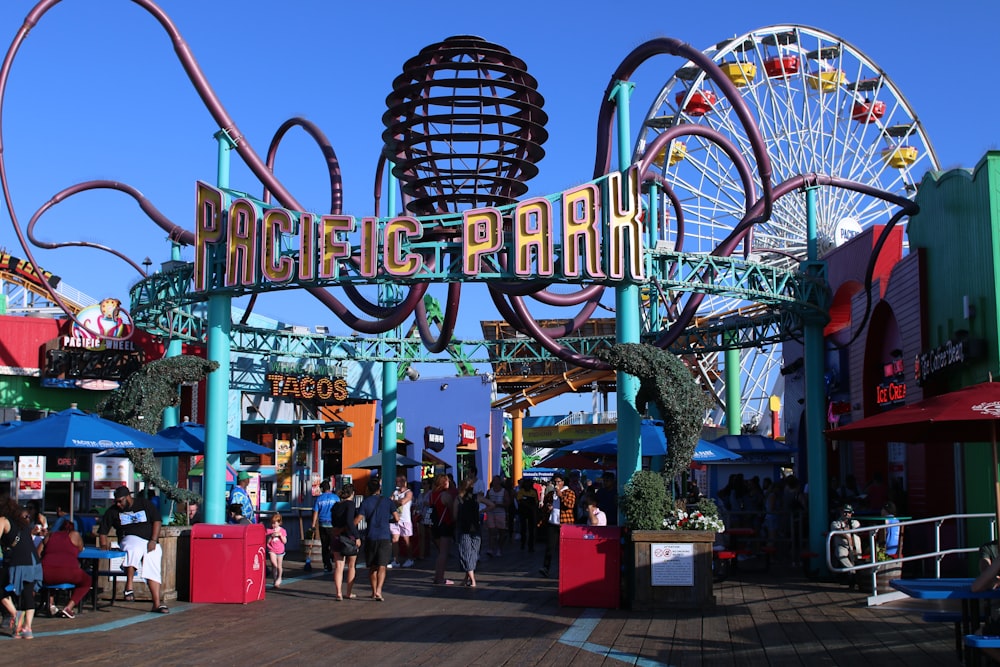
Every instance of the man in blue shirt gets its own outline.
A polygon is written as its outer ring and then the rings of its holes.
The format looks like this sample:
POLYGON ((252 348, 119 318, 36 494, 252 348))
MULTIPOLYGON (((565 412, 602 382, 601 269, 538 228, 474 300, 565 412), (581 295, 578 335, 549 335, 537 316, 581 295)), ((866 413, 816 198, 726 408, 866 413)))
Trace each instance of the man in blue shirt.
POLYGON ((369 576, 372 589, 372 600, 383 602, 382 589, 385 580, 387 567, 392 557, 391 534, 389 526, 391 521, 398 521, 399 515, 392 501, 380 495, 381 483, 378 478, 370 478, 367 487, 368 494, 361 505, 359 513, 355 518, 356 527, 363 519, 368 523, 367 536, 364 542, 366 564, 369 570, 369 576))
POLYGON ((331 483, 327 480, 323 480, 320 485, 321 494, 316 499, 314 503, 312 525, 314 535, 319 534, 324 570, 328 572, 332 571, 333 561, 331 546, 333 539, 332 512, 333 507, 340 499, 336 494, 331 492, 331 483))
MULTIPOLYGON (((257 523, 257 518, 254 506, 247 490, 250 480, 250 476, 248 472, 244 471, 240 471, 237 476, 237 483, 231 491, 227 505, 239 504, 242 509, 242 516, 249 520, 250 523, 257 523)), ((233 516, 229 516, 228 523, 237 523, 233 516)))

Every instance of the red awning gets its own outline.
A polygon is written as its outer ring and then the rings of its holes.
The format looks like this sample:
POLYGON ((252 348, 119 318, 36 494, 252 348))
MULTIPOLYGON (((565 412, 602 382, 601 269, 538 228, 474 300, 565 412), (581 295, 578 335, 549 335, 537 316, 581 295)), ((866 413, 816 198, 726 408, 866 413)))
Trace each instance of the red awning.
POLYGON ((1000 428, 1000 382, 985 382, 907 405, 851 423, 839 428, 826 431, 827 438, 831 440, 865 441, 926 442, 992 442, 1000 428))

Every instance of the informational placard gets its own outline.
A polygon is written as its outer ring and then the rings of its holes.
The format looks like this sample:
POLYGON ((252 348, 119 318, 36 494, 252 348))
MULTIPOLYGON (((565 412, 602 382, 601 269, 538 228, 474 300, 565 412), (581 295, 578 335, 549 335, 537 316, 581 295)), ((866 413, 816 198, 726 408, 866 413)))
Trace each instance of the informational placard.
POLYGON ((251 471, 250 473, 250 480, 246 490, 251 500, 252 505, 255 510, 260 510, 262 499, 261 477, 260 473, 251 471))
POLYGON ((38 500, 43 498, 43 484, 45 469, 45 456, 19 456, 18 461, 18 500, 38 500))
POLYGON ((91 475, 91 499, 113 499, 114 490, 122 485, 129 486, 132 478, 131 469, 131 463, 127 457, 106 457, 94 456, 91 475))
POLYGON ((290 493, 292 486, 292 469, 291 465, 292 445, 290 440, 275 440, 275 469, 277 481, 277 491, 280 493, 290 493))
POLYGON ((654 543, 650 545, 651 551, 651 577, 653 586, 694 586, 694 544, 689 543, 673 544, 654 543))

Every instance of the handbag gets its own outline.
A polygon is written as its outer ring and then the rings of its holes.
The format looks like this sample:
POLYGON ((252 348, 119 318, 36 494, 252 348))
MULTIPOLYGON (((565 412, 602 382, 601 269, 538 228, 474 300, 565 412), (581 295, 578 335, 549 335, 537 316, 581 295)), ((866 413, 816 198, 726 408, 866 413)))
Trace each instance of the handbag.
POLYGON ((345 556, 357 556, 359 551, 355 539, 346 534, 342 534, 337 537, 339 544, 339 552, 345 556))

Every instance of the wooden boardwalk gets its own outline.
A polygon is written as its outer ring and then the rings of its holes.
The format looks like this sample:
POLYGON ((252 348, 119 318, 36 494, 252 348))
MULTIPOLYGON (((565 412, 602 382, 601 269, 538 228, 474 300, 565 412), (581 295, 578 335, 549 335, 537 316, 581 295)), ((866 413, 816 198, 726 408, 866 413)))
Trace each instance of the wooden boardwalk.
POLYGON ((477 589, 432 585, 428 560, 414 568, 389 570, 384 604, 368 600, 367 572, 359 569, 358 601, 333 601, 330 574, 303 572, 301 561, 286 561, 286 582, 280 590, 268 589, 266 600, 248 605, 195 605, 174 601, 171 615, 147 614, 148 602, 116 603, 112 609, 85 613, 74 620, 37 618, 32 641, 0 639, 6 664, 39 665, 44 660, 65 665, 318 665, 323 663, 430 665, 683 665, 798 665, 901 666, 957 664, 952 625, 924 623, 915 611, 888 607, 868 608, 863 595, 836 584, 808 582, 795 572, 776 564, 770 573, 740 573, 716 586, 717 606, 702 613, 559 608, 556 581, 537 575, 542 555, 515 551, 498 558, 484 558, 479 573, 481 584, 477 589))

